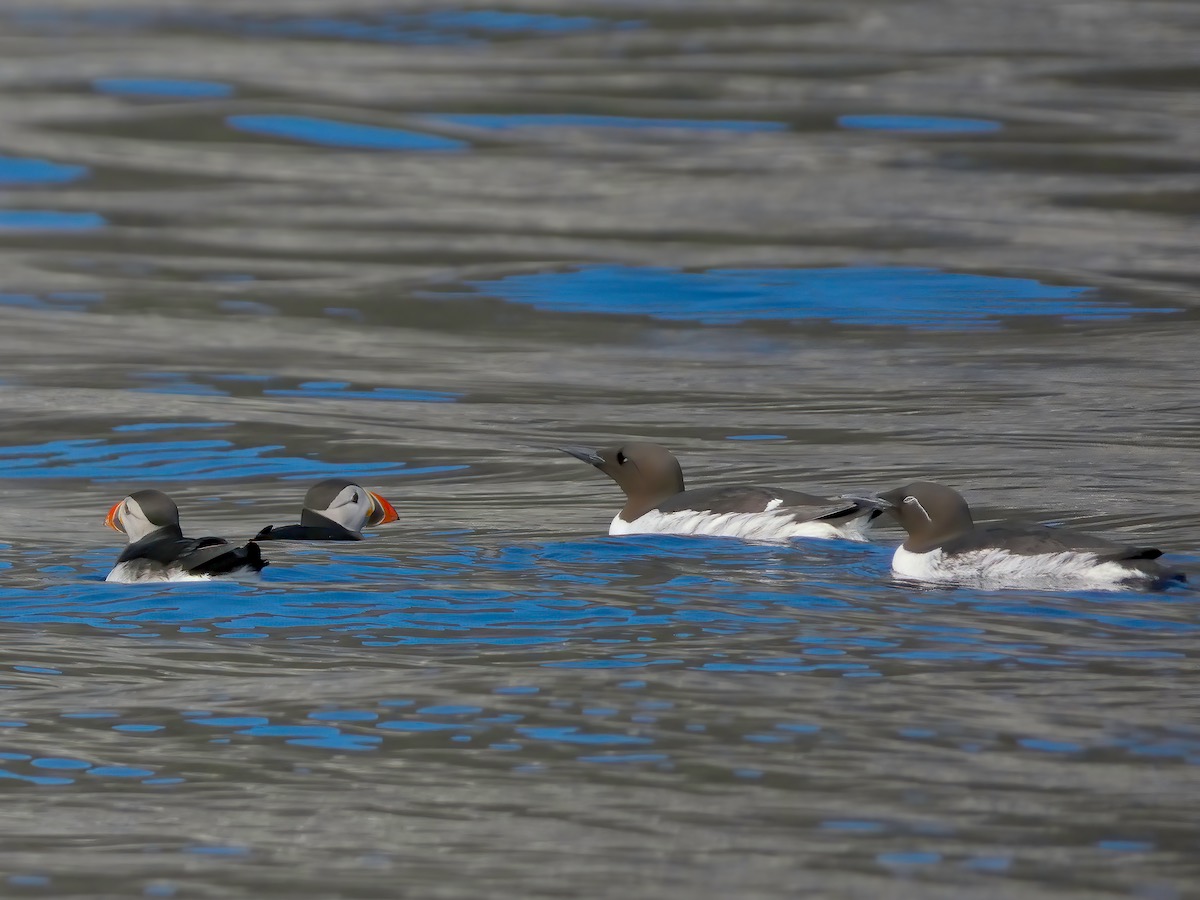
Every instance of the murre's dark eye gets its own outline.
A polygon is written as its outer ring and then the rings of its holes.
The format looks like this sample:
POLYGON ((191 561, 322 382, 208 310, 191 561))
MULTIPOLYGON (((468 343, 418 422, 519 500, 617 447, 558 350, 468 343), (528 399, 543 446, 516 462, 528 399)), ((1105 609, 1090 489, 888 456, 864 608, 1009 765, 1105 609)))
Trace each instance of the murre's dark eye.
POLYGON ((618 451, 616 458, 618 465, 624 465, 627 460, 627 458, 623 452, 618 451))
POLYGON ((903 498, 903 503, 910 504, 915 504, 919 503, 916 497, 911 495, 903 498))

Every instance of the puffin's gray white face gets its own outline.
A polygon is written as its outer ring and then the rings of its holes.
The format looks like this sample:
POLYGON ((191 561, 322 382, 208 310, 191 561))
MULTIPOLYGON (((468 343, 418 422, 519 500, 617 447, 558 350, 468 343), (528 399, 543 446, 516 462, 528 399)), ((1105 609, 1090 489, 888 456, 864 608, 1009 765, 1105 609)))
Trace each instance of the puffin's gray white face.
POLYGON ((165 494, 156 490, 140 490, 117 502, 108 512, 105 523, 109 527, 126 534, 131 542, 136 542, 161 528, 179 525, 179 513, 176 504, 165 494))
POLYGON ((970 510, 965 500, 951 488, 933 482, 914 482, 900 488, 879 494, 877 499, 888 505, 886 509, 909 534, 911 543, 935 545, 969 531, 974 525, 970 510))
POLYGON ((621 446, 599 450, 571 446, 558 449, 594 466, 609 476, 621 487, 629 501, 622 516, 628 518, 627 513, 636 517, 685 489, 682 471, 678 461, 668 449, 660 445, 644 442, 631 442, 621 446))
POLYGON ((360 532, 364 526, 385 524, 396 520, 399 516, 391 503, 381 496, 355 483, 340 479, 326 479, 312 486, 306 494, 304 504, 306 508, 338 523, 350 531, 360 532))

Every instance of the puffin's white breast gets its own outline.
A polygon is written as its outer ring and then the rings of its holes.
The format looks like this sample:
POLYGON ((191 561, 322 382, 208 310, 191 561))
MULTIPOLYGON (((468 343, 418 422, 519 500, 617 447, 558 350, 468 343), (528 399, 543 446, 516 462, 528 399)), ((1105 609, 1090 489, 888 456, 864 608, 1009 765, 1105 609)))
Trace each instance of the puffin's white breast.
POLYGON ((133 560, 119 563, 109 572, 105 579, 106 582, 121 583, 139 583, 185 581, 203 581, 212 580, 210 575, 193 575, 178 567, 166 567, 156 563, 150 563, 146 561, 133 560))

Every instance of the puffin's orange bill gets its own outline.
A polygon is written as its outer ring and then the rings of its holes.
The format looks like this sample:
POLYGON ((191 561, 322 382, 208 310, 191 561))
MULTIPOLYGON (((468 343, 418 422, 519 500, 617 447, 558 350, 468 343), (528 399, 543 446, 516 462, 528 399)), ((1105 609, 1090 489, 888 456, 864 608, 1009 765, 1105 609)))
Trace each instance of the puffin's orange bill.
POLYGON ((390 502, 381 496, 372 491, 367 491, 373 500, 375 505, 368 520, 368 524, 373 525, 380 525, 389 523, 398 520, 398 513, 390 502))
POLYGON ((124 531, 117 517, 118 512, 124 502, 124 498, 113 505, 106 516, 105 523, 106 526, 116 531, 122 532, 124 531))

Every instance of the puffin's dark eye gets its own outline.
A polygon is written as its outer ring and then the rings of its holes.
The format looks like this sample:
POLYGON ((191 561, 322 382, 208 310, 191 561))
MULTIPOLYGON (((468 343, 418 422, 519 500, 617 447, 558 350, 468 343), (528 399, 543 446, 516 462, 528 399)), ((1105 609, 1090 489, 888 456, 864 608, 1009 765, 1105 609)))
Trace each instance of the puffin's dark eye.
POLYGON ((353 495, 351 501, 354 504, 358 504, 360 499, 359 493, 356 491, 353 495))
POLYGON ((624 465, 627 460, 627 458, 623 452, 618 451, 616 458, 618 465, 624 465))

